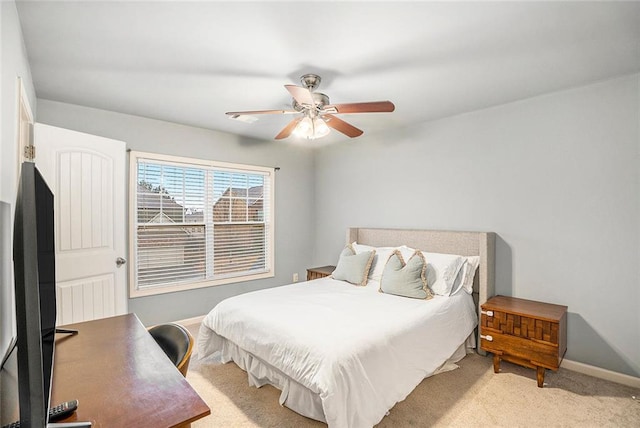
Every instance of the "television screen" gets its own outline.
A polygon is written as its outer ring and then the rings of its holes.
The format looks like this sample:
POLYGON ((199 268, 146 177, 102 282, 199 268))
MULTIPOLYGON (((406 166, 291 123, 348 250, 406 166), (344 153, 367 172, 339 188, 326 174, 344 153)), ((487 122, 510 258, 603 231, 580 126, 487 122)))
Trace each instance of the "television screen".
POLYGON ((13 252, 15 281, 15 298, 17 337, 18 383, 21 427, 43 427, 47 424, 54 354, 56 310, 55 279, 54 210, 54 196, 34 164, 25 161, 22 166, 15 211, 13 252))
POLYGON ((35 171, 36 211, 38 259, 38 283, 40 306, 40 313, 41 335, 42 340, 43 392, 47 402, 45 409, 48 413, 52 374, 54 350, 56 321, 55 243, 54 232, 54 197, 47 184, 37 169, 35 171))

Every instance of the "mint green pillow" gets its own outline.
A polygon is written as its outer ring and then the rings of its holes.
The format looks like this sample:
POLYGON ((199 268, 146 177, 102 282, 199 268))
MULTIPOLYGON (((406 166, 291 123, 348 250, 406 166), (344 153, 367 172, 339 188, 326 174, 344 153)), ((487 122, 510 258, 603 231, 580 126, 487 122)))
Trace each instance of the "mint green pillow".
POLYGON ((336 268, 332 274, 332 278, 339 280, 343 280, 358 285, 362 286, 366 285, 369 273, 375 254, 375 250, 363 252, 359 254, 355 254, 355 251, 351 245, 347 245, 340 255, 336 268))
POLYGON ((433 295, 428 287, 425 275, 427 263, 422 252, 416 251, 406 264, 405 263, 400 252, 396 249, 389 258, 383 271, 380 283, 380 292, 406 297, 421 299, 431 299, 433 295))

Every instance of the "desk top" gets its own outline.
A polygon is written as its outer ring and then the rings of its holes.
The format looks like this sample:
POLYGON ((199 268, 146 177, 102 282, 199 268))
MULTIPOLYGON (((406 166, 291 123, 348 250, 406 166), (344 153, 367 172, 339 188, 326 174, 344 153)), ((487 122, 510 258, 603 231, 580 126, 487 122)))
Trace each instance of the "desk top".
POLYGON ((210 414, 210 410, 164 353, 134 314, 119 316, 74 324, 63 327, 78 330, 78 335, 57 335, 55 352, 51 404, 56 405, 62 402, 76 399, 80 402, 77 411, 64 422, 91 421, 94 428, 129 427, 175 427, 184 425, 210 414))

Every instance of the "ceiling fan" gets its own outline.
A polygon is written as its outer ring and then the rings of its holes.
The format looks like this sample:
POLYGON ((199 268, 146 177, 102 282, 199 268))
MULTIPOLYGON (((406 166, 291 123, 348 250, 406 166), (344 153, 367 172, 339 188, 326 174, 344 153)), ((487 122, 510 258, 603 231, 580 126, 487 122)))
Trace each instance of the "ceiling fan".
POLYGON ((335 114, 369 113, 376 112, 392 112, 396 109, 391 101, 383 101, 337 104, 330 104, 329 97, 323 93, 313 92, 320 85, 321 77, 315 74, 304 74, 300 79, 303 87, 294 85, 283 85, 293 97, 292 110, 269 110, 226 112, 232 119, 241 119, 242 117, 263 114, 297 114, 299 115, 286 125, 275 138, 277 140, 286 138, 293 134, 309 139, 314 139, 322 137, 328 134, 332 128, 352 138, 362 135, 363 131, 339 118, 335 114))

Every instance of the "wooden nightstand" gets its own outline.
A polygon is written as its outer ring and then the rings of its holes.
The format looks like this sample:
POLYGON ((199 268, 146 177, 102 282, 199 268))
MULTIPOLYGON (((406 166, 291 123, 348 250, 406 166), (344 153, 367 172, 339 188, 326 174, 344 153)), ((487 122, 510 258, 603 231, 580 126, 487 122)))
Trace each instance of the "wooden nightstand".
POLYGON ((527 367, 537 369, 537 380, 538 386, 543 388, 545 369, 557 370, 566 351, 567 337, 567 306, 551 304, 503 296, 495 296, 482 305, 481 324, 481 346, 483 350, 493 353, 494 372, 499 373, 500 360, 505 360, 527 367))
POLYGON ((329 276, 334 271, 336 267, 328 265, 328 266, 317 267, 313 268, 307 268, 307 281, 321 278, 329 276))

